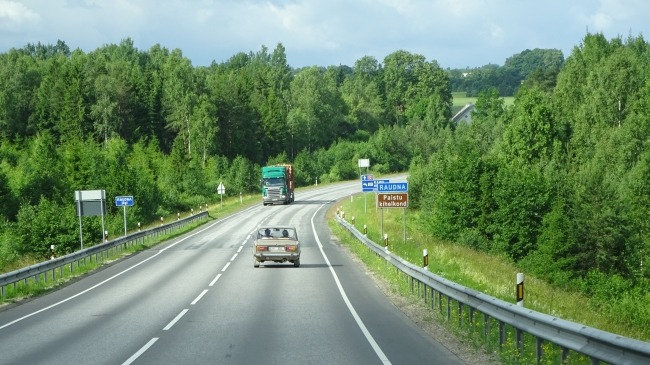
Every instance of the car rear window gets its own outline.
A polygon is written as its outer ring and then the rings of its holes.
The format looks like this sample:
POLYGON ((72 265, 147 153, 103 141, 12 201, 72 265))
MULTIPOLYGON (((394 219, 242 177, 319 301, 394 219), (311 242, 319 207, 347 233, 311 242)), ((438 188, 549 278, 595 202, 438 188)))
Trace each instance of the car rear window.
POLYGON ((296 239, 296 233, 295 229, 289 228, 262 228, 258 230, 258 238, 267 238, 278 239, 283 238, 296 239))

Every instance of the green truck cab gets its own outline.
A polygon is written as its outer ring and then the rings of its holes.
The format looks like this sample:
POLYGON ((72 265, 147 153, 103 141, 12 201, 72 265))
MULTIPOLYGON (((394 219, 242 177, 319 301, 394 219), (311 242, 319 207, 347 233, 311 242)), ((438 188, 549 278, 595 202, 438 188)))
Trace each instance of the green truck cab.
POLYGON ((277 203, 288 204, 294 201, 294 175, 293 166, 288 164, 280 165, 266 166, 262 167, 262 174, 261 185, 263 200, 263 205, 273 204, 277 203))

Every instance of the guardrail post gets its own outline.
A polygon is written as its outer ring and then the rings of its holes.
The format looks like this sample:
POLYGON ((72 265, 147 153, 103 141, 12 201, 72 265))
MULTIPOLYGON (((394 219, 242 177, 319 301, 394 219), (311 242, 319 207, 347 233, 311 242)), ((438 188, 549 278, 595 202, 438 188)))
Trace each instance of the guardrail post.
POLYGON ((506 340, 506 335, 505 326, 504 322, 500 321, 499 322, 499 346, 500 350, 501 350, 506 340))
POLYGON ((447 322, 450 322, 451 320, 451 298, 447 295, 445 295, 447 308, 447 322))
POLYGON ((520 355, 523 354, 523 349, 524 345, 523 340, 523 332, 521 329, 517 328, 515 329, 516 343, 517 349, 520 355))
POLYGON ((561 357, 561 363, 565 364, 567 359, 568 359, 570 352, 571 351, 567 348, 562 346, 561 357))
POLYGON ((486 340, 487 341, 489 335, 490 329, 489 317, 488 314, 484 313, 483 314, 483 331, 484 337, 486 340))

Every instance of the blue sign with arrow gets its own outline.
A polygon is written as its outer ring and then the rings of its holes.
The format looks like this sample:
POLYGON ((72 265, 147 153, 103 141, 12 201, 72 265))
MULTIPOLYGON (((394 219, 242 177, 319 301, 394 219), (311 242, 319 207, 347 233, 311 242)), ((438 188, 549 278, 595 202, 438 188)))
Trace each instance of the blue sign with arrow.
POLYGON ((372 175, 363 175, 361 176, 362 180, 362 191, 365 192, 372 192, 374 189, 375 185, 374 176, 372 175))

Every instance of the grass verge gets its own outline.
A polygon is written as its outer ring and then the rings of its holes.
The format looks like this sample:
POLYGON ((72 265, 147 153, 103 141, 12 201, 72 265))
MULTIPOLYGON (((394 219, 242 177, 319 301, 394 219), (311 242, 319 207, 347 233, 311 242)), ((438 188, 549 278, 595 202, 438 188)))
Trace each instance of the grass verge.
MULTIPOLYGON (((487 255, 452 243, 439 241, 425 234, 417 225, 417 212, 400 209, 387 209, 379 210, 375 209, 374 194, 369 193, 365 196, 358 195, 340 202, 333 208, 343 212, 347 221, 352 222, 361 232, 366 227, 368 237, 375 242, 384 243, 384 234, 388 235, 389 250, 416 265, 422 265, 424 248, 428 251, 430 271, 457 283, 509 302, 516 302, 516 275, 519 269, 505 258, 487 255)), ((429 304, 423 302, 423 294, 420 288, 415 288, 388 264, 366 249, 364 245, 337 224, 333 219, 328 222, 331 229, 351 251, 396 292, 437 310, 428 312, 427 317, 439 319, 466 341, 472 342, 490 352, 498 348, 504 363, 521 363, 534 358, 534 338, 526 339, 523 353, 512 343, 515 336, 513 328, 506 328, 506 346, 500 349, 498 332, 484 336, 485 326, 493 328, 499 325, 470 319, 470 311, 448 303, 429 300, 429 304)), ((618 316, 603 313, 589 298, 578 293, 561 290, 527 274, 525 278, 526 289, 524 303, 526 308, 617 334, 646 341, 650 338, 650 330, 645 326, 631 326, 627 323, 621 323, 618 316)), ((545 364, 561 363, 562 351, 555 345, 544 343, 545 364)), ((569 356, 572 364, 589 364, 588 358, 572 352, 569 356)))
MULTIPOLYGON (((95 258, 90 257, 75 264, 63 266, 53 271, 17 283, 6 287, 4 296, 0 297, 0 306, 21 301, 45 293, 70 282, 82 276, 100 269, 106 265, 129 256, 140 251, 144 250, 193 230, 200 226, 260 202, 260 195, 248 195, 241 198, 237 197, 228 198, 223 201, 223 206, 220 202, 208 206, 209 216, 206 220, 189 224, 167 234, 148 238, 144 242, 121 249, 110 250, 107 254, 95 258)), ((160 222, 151 222, 143 227, 144 229, 158 226, 160 222)), ((167 223, 177 218, 177 214, 164 218, 167 223)))

